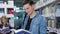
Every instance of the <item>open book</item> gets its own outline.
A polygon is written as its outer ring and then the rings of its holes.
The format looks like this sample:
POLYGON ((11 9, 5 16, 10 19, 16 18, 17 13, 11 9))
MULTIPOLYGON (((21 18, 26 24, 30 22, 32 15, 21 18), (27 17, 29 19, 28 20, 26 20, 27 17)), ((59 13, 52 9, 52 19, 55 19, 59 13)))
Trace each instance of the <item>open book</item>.
POLYGON ((32 33, 28 31, 23 29, 17 29, 19 30, 14 30, 15 34, 30 34, 32 33))
POLYGON ((5 34, 10 32, 10 29, 8 28, 3 28, 5 29, 0 29, 0 33, 5 33, 5 34))

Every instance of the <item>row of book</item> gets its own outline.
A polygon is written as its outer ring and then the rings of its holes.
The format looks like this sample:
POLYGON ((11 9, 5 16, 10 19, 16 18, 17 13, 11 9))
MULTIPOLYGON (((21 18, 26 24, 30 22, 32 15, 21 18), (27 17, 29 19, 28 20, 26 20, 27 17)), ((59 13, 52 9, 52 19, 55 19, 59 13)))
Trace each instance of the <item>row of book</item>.
MULTIPOLYGON (((9 9, 8 11, 8 8, 6 12, 9 14, 14 14, 14 10, 9 9)), ((4 9, 2 8, 0 8, 0 13, 4 13, 4 9)))
POLYGON ((5 4, 6 1, 6 4, 13 5, 14 5, 14 4, 13 0, 0 0, 0 4, 5 4))
POLYGON ((41 3, 47 2, 52 0, 39 0, 40 4, 41 3))
POLYGON ((40 11, 40 15, 42 15, 46 17, 52 17, 50 16, 54 17, 55 15, 55 6, 51 7, 53 6, 46 6, 48 7, 41 8, 40 11))
MULTIPOLYGON (((55 19, 54 21, 55 15, 55 5, 52 4, 41 8, 40 9, 39 11, 40 15, 41 15, 45 17, 48 17, 52 19, 47 20, 47 26, 53 28, 56 26, 55 19)), ((49 1, 51 0, 40 0, 40 3, 43 3, 49 1)))
POLYGON ((56 20, 48 20, 48 27, 54 28, 56 26, 55 21, 56 20))

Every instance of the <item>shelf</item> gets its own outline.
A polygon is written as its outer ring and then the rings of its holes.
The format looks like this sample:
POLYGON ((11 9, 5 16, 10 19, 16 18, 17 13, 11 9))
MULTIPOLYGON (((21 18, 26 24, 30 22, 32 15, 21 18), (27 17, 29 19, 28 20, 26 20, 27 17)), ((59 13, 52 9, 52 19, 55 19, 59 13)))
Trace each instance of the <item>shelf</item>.
POLYGON ((0 18, 5 15, 8 17, 6 18, 10 18, 15 16, 13 14, 9 14, 8 9, 9 8, 13 8, 13 11, 15 7, 13 3, 12 6, 10 2, 14 3, 12 2, 14 1, 7 1, 10 3, 8 4, 5 2, 4 4, 0 4, 0 8, 3 8, 4 9, 4 13, 0 13, 0 18))
POLYGON ((48 32, 55 32, 58 33, 56 31, 58 30, 55 28, 48 27, 46 28, 50 31, 48 32))
POLYGON ((10 14, 6 14, 6 17, 9 18, 14 17, 14 15, 10 14))
POLYGON ((16 10, 16 12, 25 12, 25 10, 16 10))
MULTIPOLYGON (((36 4, 36 9, 35 7, 36 10, 40 8, 50 4, 56 1, 57 0, 51 0, 49 1, 48 1, 39 5, 36 4)), ((39 3, 39 2, 38 1, 38 3, 39 3)))
POLYGON ((14 8, 15 6, 7 4, 0 4, 0 8, 14 8))
POLYGON ((51 17, 48 15, 41 15, 45 17, 51 17))
POLYGON ((5 15, 7 18, 10 18, 15 16, 11 14, 6 14, 6 15, 2 13, 0 13, 0 18, 5 15))

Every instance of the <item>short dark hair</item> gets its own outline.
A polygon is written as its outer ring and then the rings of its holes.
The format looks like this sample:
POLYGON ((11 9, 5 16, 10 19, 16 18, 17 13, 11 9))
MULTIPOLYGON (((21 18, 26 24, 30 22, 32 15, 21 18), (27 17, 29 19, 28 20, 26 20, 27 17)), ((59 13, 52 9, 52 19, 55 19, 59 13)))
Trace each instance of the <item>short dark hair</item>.
POLYGON ((32 5, 35 3, 31 0, 24 0, 23 3, 23 5, 27 4, 32 5))

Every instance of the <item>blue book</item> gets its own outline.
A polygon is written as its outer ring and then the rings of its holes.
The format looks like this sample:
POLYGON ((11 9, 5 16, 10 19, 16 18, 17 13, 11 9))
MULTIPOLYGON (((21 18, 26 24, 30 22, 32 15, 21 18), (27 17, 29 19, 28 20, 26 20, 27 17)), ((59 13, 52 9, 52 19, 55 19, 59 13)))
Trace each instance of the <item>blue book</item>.
POLYGON ((42 15, 42 9, 40 9, 40 15, 42 15))
POLYGON ((0 13, 3 13, 5 11, 2 9, 0 9, 0 13))
POLYGON ((23 29, 17 29, 19 30, 15 30, 15 34, 30 34, 32 33, 28 31, 23 29))
POLYGON ((4 32, 3 33, 5 34, 10 32, 11 30, 7 27, 8 28, 0 29, 0 33, 4 32))

